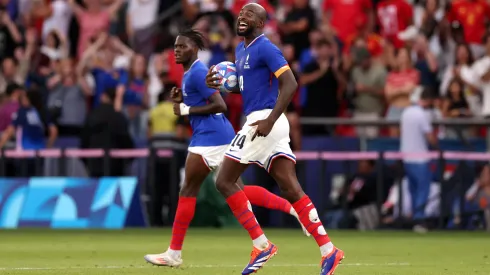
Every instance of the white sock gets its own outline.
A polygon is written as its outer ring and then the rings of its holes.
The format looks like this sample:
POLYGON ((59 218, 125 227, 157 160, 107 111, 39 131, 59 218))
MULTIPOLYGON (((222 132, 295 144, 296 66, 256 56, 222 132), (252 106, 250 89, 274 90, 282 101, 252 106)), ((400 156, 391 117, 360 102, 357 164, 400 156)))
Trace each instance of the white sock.
POLYGON ((294 217, 298 218, 298 216, 294 208, 292 206, 290 210, 290 215, 294 216, 294 217))
POLYGON ((168 251, 167 251, 170 255, 171 256, 176 259, 181 259, 182 254, 181 251, 182 250, 173 250, 169 248, 168 247, 168 251))
POLYGON ((267 237, 263 234, 257 238, 253 240, 253 246, 260 250, 263 250, 267 248, 268 246, 268 241, 267 237))
POLYGON ((328 243, 321 246, 320 249, 320 250, 322 257, 325 256, 326 256, 332 252, 334 248, 334 246, 332 242, 328 242, 328 243))

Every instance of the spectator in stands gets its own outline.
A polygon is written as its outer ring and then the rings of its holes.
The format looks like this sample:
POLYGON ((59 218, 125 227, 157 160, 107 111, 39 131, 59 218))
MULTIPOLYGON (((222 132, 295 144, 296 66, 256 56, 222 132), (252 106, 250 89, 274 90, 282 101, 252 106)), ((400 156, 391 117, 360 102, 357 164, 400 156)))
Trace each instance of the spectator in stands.
POLYGON ((355 33, 349 37, 347 39, 342 50, 343 68, 345 72, 349 72, 352 68, 354 61, 355 57, 353 54, 356 48, 366 48, 369 52, 373 61, 381 63, 385 62, 384 58, 385 53, 384 49, 385 43, 382 37, 372 31, 367 22, 363 21, 360 21, 355 33))
MULTIPOLYGON (((357 221, 357 228, 361 230, 372 230, 377 228, 380 217, 378 216, 376 203, 377 199, 377 181, 376 162, 373 160, 363 160, 358 162, 358 172, 351 178, 349 183, 345 185, 343 191, 349 208, 357 221)), ((385 196, 388 192, 389 188, 392 184, 392 181, 388 180, 384 182, 385 191, 383 189, 385 196)))
POLYGON ((436 58, 432 52, 430 51, 429 46, 427 39, 424 35, 418 35, 416 39, 414 44, 413 51, 416 57, 414 66, 419 72, 419 84, 424 87, 428 88, 437 93, 438 78, 437 80, 438 66, 436 58))
MULTIPOLYGON (((101 33, 94 42, 84 53, 77 66, 77 74, 85 76, 85 72, 90 72, 94 80, 93 105, 95 108, 99 103, 101 94, 107 89, 117 87, 119 81, 119 77, 123 72, 129 62, 126 61, 131 58, 133 52, 122 45, 121 46, 120 40, 108 37, 106 33, 101 33), (122 57, 116 60, 116 54, 120 52, 122 53, 122 57)), ((116 107, 120 110, 121 106, 116 107)), ((84 85, 89 85, 89 83, 85 83, 84 85)))
POLYGON ((481 91, 482 101, 482 106, 481 115, 486 117, 490 116, 490 35, 486 34, 483 40, 485 44, 485 55, 474 63, 471 67, 466 66, 462 66, 459 72, 460 77, 465 83, 469 84, 474 87, 481 91))
POLYGON ((469 44, 475 57, 480 57, 485 53, 485 48, 482 44, 482 39, 486 31, 486 21, 490 19, 490 6, 486 1, 470 0, 463 0, 459 1, 453 1, 448 4, 447 20, 451 23, 455 21, 461 24, 463 30, 465 42, 469 44))
POLYGON ((144 56, 136 53, 131 59, 128 71, 122 71, 119 76, 116 100, 116 110, 121 110, 120 106, 122 103, 124 112, 129 119, 130 131, 132 134, 133 138, 138 138, 143 137, 146 133, 146 123, 143 119, 142 115, 143 111, 148 105, 148 82, 147 65, 144 56))
MULTIPOLYGON (((331 42, 323 39, 315 46, 316 60, 307 65, 300 77, 300 83, 306 87, 307 94, 305 103, 303 106, 302 117, 337 117, 340 106, 340 103, 345 85, 344 79, 339 70, 339 61, 333 50, 331 42)), ((303 128, 303 133, 307 135, 322 135, 330 132, 323 126, 309 126, 303 128)))
POLYGON ((67 1, 63 0, 52 0, 48 2, 43 0, 36 0, 38 1, 33 1, 32 12, 33 17, 38 18, 44 19, 42 27, 42 40, 45 41, 50 33, 55 32, 59 33, 60 37, 68 37, 68 30, 72 16, 72 11, 67 1))
POLYGON ((55 125, 51 123, 48 112, 44 106, 42 95, 38 90, 31 90, 21 96, 21 106, 17 112, 13 117, 12 122, 3 133, 0 139, 0 149, 5 145, 7 141, 13 137, 17 129, 20 129, 20 135, 16 137, 18 142, 18 150, 38 150, 52 147, 57 136, 57 129, 55 125), (48 139, 46 141, 46 135, 48 135, 48 139))
POLYGON ((89 47, 91 38, 101 33, 108 31, 111 18, 119 9, 123 2, 120 0, 114 1, 113 4, 105 9, 100 0, 84 0, 86 8, 83 7, 77 4, 75 0, 68 0, 72 10, 77 18, 80 28, 80 36, 78 42, 78 46, 77 57, 81 57, 85 50, 89 47))
POLYGON ((288 11, 288 12, 283 23, 279 25, 279 29, 282 34, 283 42, 285 43, 294 45, 295 53, 295 59, 299 58, 303 50, 307 49, 310 45, 309 44, 309 32, 316 27, 316 15, 312 8, 311 8, 308 0, 294 0, 293 2, 292 9, 288 11))
MULTIPOLYGON (((371 55, 367 48, 362 47, 354 49, 354 52, 356 65, 352 71, 351 79, 354 85, 356 96, 354 100, 354 117, 363 120, 375 120, 380 117, 384 109, 384 87, 386 80, 387 73, 385 67, 382 65, 377 63, 373 63, 371 55)), ((375 138, 378 134, 378 127, 359 127, 357 130, 358 135, 370 138, 375 138)))
MULTIPOLYGON (((25 37, 25 41, 26 45, 25 50, 19 47, 15 49, 15 56, 11 56, 0 59, 2 63, 0 73, 0 93, 4 93, 7 83, 11 82, 15 82, 20 85, 24 85, 28 73, 31 66, 31 58, 36 49, 36 44, 37 42, 35 33, 27 30, 25 37)), ((1 44, 0 46, 0 52, 1 50, 1 44)), ((1 38, 1 32, 0 35, 1 38)))
POLYGON ((444 99, 443 106, 443 111, 444 117, 454 118, 463 117, 467 117, 471 116, 471 112, 470 112, 468 103, 464 95, 464 84, 457 79, 454 79, 450 82, 448 90, 444 99))
POLYGON ((135 52, 143 55, 147 61, 150 57, 154 50, 154 44, 153 42, 155 30, 154 24, 156 23, 159 0, 148 0, 144 1, 138 0, 128 0, 129 3, 126 18, 126 30, 130 43, 131 47, 135 52))
MULTIPOLYGON (((400 145, 400 151, 405 154, 424 153, 429 152, 429 145, 437 146, 437 139, 435 135, 431 123, 431 117, 427 115, 425 110, 432 108, 433 100, 434 96, 431 90, 425 88, 420 97, 418 103, 407 108, 403 112, 400 123, 401 132, 400 145)), ((405 172, 409 181, 409 187, 412 198, 412 204, 414 225, 414 230, 418 232, 424 232, 427 230, 424 223, 425 215, 424 211, 429 195, 432 176, 430 169, 430 158, 419 156, 404 156, 403 160, 405 172)))
POLYGON ((398 49, 404 46, 404 43, 398 38, 398 34, 403 31, 408 27, 412 25, 413 21, 413 8, 407 1, 403 0, 383 0, 378 3, 376 10, 377 17, 380 27, 380 31, 383 38, 397 49, 398 49))
MULTIPOLYGON (((454 63, 447 66, 443 74, 442 73, 442 78, 439 91, 441 96, 445 96, 448 90, 450 82, 452 82, 453 78, 460 78, 459 72, 460 74, 461 67, 466 66, 472 66, 474 60, 473 55, 468 45, 469 44, 459 44, 456 48, 454 56, 454 63)), ((467 88, 471 88, 471 86, 467 88)), ((466 91, 466 86, 465 89, 466 91)))
POLYGON ((53 87, 50 91, 48 98, 48 108, 49 106, 52 121, 58 125, 60 136, 78 136, 84 122, 87 112, 86 107, 86 97, 91 95, 91 91, 83 88, 80 84, 74 69, 73 61, 70 59, 61 60, 61 67, 60 74, 53 76, 50 82, 53 87))
POLYGON ((19 102, 23 92, 24 92, 23 87, 14 82, 8 84, 6 89, 6 93, 5 93, 7 97, 4 102, 0 108, 0 132, 5 131, 10 124, 13 116, 18 110, 20 106, 19 102))
POLYGON ((337 0, 325 0, 323 3, 323 21, 327 26, 343 44, 351 44, 351 42, 358 33, 358 26, 359 28, 362 24, 368 33, 374 28, 374 17, 372 1, 368 0, 347 1, 337 0))
MULTIPOLYGON (((116 111, 114 107, 114 101, 116 96, 116 92, 114 88, 109 88, 102 93, 101 98, 101 103, 92 111, 88 115, 81 133, 81 140, 80 147, 86 149, 90 148, 117 149, 130 149, 135 146, 129 132, 128 122, 124 115, 120 112, 116 111)), ((89 163, 89 174, 93 177, 99 177, 106 175, 104 170, 103 159, 94 159, 92 163, 89 163)), ((109 176, 120 176, 124 175, 124 161, 120 159, 114 159, 110 161, 109 176)))
POLYGON ((14 52, 18 44, 22 43, 22 36, 18 28, 15 24, 10 16, 6 6, 0 6, 0 37, 4 37, 0 41, 0 60, 1 60, 7 57, 14 57, 14 52))
MULTIPOLYGON (((388 74, 385 88, 385 93, 387 104, 388 104, 387 119, 395 120, 399 120, 404 109, 410 105, 410 97, 417 87, 419 82, 419 74, 417 70, 413 69, 409 51, 405 47, 398 50, 396 58, 396 66, 395 71, 393 71, 388 74)), ((395 137, 399 136, 399 130, 395 127, 390 127, 390 136, 395 137)))
POLYGON ((150 112, 148 123, 148 137, 149 139, 156 136, 168 136, 175 137, 178 139, 183 139, 187 137, 187 129, 185 119, 184 117, 178 117, 174 114, 173 109, 173 103, 170 98, 170 89, 176 85, 166 85, 166 88, 159 94, 158 99, 159 100, 158 105, 153 108, 150 112))
POLYGON ((442 7, 441 8, 441 3, 437 0, 427 0, 427 1, 416 4, 414 8, 414 26, 418 28, 424 34, 430 37, 434 34, 435 30, 438 26, 439 22, 444 18, 444 11, 442 7))
MULTIPOLYGON (((469 106, 468 102, 464 94, 464 85, 459 79, 455 78, 451 82, 442 103, 442 113, 445 118, 467 118, 472 116, 469 106)), ((465 136, 466 137, 471 134, 471 129, 464 129, 460 127, 448 127, 446 131, 447 135, 445 136, 448 138, 460 138, 464 132, 465 136)))

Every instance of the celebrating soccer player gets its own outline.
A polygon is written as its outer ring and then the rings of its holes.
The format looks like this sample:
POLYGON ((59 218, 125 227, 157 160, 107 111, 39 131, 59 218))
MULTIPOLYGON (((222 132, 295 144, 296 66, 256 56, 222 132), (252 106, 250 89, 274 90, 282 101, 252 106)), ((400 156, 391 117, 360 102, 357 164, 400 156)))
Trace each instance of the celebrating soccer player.
MULTIPOLYGON (((206 88, 205 80, 208 69, 198 58, 198 51, 204 48, 204 41, 202 36, 199 32, 192 30, 181 32, 175 41, 174 48, 176 62, 183 65, 185 70, 182 89, 172 88, 171 97, 174 102, 174 111, 177 115, 189 117, 193 133, 190 144, 188 149, 189 153, 186 160, 184 183, 181 190, 176 214, 174 222, 170 246, 166 252, 159 254, 149 254, 144 257, 146 261, 155 265, 176 267, 182 265, 181 251, 186 233, 195 213, 196 200, 201 184, 212 170, 220 166, 225 152, 235 136, 234 128, 222 113, 226 111, 227 107, 219 92, 214 89, 206 88)), ((238 176, 235 181, 235 185, 244 192, 253 205, 260 206, 285 212, 298 218, 295 210, 288 201, 269 192, 264 188, 256 186, 244 186, 238 176)), ((303 228, 304 232, 308 236, 308 232, 303 228)))
MULTIPOLYGON (((238 17, 236 29, 238 35, 244 37, 244 41, 237 46, 235 53, 235 60, 239 82, 239 91, 242 95, 244 112, 247 117, 246 123, 238 133, 236 137, 245 140, 239 145, 233 144, 229 146, 218 174, 216 184, 217 188, 225 197, 227 202, 237 219, 248 232, 253 241, 253 249, 250 261, 241 274, 251 274, 259 269, 277 253, 277 247, 268 240, 264 234, 253 213, 247 196, 235 183, 250 163, 260 163, 273 177, 278 183, 284 197, 291 203, 298 214, 300 221, 315 239, 320 248, 322 258, 320 275, 332 275, 344 256, 344 252, 333 245, 319 218, 317 211, 309 198, 303 191, 297 179, 295 168, 295 158, 289 146, 289 122, 283 113, 290 102, 297 86, 294 76, 280 50, 264 36, 263 30, 267 15, 263 7, 255 3, 250 3, 243 7, 238 17)), ((215 82, 220 79, 211 68, 206 77, 206 83, 208 87, 215 89, 220 86, 215 82)))

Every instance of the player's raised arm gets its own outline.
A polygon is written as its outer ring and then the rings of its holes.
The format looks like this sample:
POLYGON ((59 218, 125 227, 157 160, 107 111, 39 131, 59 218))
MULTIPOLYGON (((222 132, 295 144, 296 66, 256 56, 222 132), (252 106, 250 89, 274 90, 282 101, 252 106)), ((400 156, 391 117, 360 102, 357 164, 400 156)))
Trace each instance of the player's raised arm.
POLYGON ((262 57, 265 61, 270 70, 274 73, 275 77, 277 77, 279 82, 279 95, 276 104, 268 118, 274 123, 285 111, 287 107, 291 101, 296 90, 298 85, 296 80, 289 66, 282 53, 276 46, 272 44, 267 44, 261 49, 262 57))

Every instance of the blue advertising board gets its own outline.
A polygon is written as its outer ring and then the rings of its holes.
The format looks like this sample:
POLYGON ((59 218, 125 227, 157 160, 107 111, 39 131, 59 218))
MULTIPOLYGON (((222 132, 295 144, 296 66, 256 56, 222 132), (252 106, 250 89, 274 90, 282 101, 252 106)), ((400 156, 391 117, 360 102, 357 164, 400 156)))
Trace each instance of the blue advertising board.
POLYGON ((94 228, 119 229, 127 225, 129 219, 133 219, 133 226, 135 217, 127 217, 137 215, 136 219, 142 221, 137 223, 144 224, 137 188, 137 179, 133 177, 107 178, 95 179, 85 178, 40 177, 38 178, 0 178, 0 228, 38 227, 57 228, 94 228))

